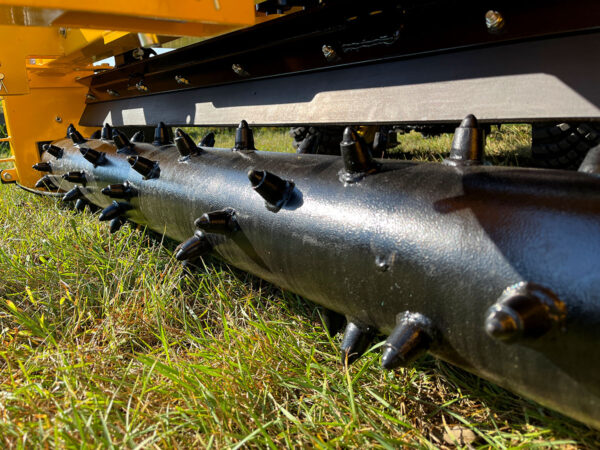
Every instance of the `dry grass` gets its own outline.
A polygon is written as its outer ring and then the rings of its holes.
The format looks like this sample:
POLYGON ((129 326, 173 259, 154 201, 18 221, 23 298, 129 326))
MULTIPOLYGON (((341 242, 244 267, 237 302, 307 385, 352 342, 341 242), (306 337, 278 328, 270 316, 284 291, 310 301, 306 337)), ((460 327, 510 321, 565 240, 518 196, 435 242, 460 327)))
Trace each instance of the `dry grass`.
MULTIPOLYGON (((7 448, 44 447, 92 448, 203 447, 209 448, 272 447, 385 447, 445 447, 444 432, 457 425, 474 433, 473 447, 600 447, 600 433, 433 358, 425 358, 412 368, 385 373, 379 369, 378 344, 346 372, 338 363, 339 336, 331 340, 323 330, 320 309, 300 298, 210 258, 194 279, 182 278, 182 270, 171 254, 176 244, 127 225, 113 237, 94 214, 77 215, 48 198, 36 197, 9 186, 1 186, 0 199, 0 442, 7 448)), ((507 134, 491 134, 491 151, 499 161, 519 162, 527 158, 526 128, 510 127, 507 134), (517 147, 518 153, 505 151, 517 147)), ((412 134, 402 137, 398 151, 406 157, 437 159, 448 147, 448 136, 423 142, 412 134), (435 152, 423 155, 424 147, 434 148, 435 152)), ((285 134, 261 131, 256 140, 260 148, 288 146, 285 134)), ((231 135, 222 134, 219 142, 231 144, 231 135)))

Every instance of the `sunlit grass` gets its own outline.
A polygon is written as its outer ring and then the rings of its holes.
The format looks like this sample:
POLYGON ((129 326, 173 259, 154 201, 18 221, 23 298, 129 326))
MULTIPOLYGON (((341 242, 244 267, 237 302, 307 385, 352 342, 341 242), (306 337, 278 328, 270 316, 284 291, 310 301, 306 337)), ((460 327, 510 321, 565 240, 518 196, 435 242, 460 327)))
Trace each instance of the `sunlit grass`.
MULTIPOLYGON (((6 447, 156 448, 325 447, 434 448, 448 444, 443 435, 456 425, 473 432, 475 447, 600 447, 600 433, 433 358, 424 358, 413 368, 384 373, 380 368, 377 345, 347 371, 339 364, 339 336, 332 339, 323 331, 320 309, 300 298, 209 257, 194 278, 183 278, 181 265, 171 255, 176 243, 128 225, 114 235, 92 214, 78 214, 48 198, 32 196, 10 185, 0 186, 0 442, 6 447)), ((516 128, 508 136, 491 135, 500 159, 526 158, 527 129, 516 128), (519 147, 516 153, 505 148, 519 147)), ((448 151, 449 137, 421 140, 415 135, 402 136, 397 150, 411 158, 423 158, 424 149, 434 147, 438 155, 448 151)), ((285 129, 274 132, 263 130, 256 134, 257 148, 292 150, 285 129)), ((231 132, 216 135, 219 146, 233 146, 231 132)))

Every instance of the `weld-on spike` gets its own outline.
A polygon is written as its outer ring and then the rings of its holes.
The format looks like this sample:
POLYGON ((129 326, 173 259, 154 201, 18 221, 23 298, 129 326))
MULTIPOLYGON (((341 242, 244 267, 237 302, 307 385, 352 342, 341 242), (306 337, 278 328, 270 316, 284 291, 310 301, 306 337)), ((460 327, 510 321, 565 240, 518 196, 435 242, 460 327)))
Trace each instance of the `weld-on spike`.
POLYGON ((131 156, 127 158, 127 160, 133 169, 139 173, 147 179, 158 178, 160 174, 160 170, 158 162, 153 161, 148 159, 141 156, 131 156))
POLYGON ((374 331, 369 327, 363 327, 351 321, 350 320, 346 326, 341 346, 342 354, 342 365, 350 364, 357 360, 368 348, 374 336, 374 331))
POLYGON ((234 150, 255 150, 254 142, 253 133, 248 124, 245 120, 242 120, 236 130, 234 150))
POLYGON ((446 165, 455 166, 462 166, 481 165, 484 161, 484 150, 485 134, 483 130, 479 127, 478 122, 474 115, 470 114, 464 118, 460 125, 455 131, 449 157, 442 162, 446 165))
POLYGON ((90 205, 90 204, 87 200, 82 198, 77 200, 74 207, 76 211, 80 212, 80 213, 84 212, 86 207, 90 205))
POLYGON ((101 190, 101 193, 111 198, 115 198, 128 199, 138 195, 138 191, 130 185, 130 183, 126 181, 125 183, 121 184, 113 184, 106 187, 101 190))
POLYGON ((35 188, 44 188, 50 191, 55 191, 59 190, 59 187, 55 184, 53 180, 53 179, 49 177, 51 176, 45 175, 35 184, 35 188))
POLYGON ((107 123, 105 123, 101 131, 101 139, 106 140, 111 140, 113 136, 113 128, 107 123))
POLYGON ((578 169, 579 173, 580 172, 596 175, 600 175, 600 144, 590 149, 587 153, 584 159, 578 169))
POLYGON ((254 190, 264 198, 267 205, 271 209, 276 211, 283 207, 291 197, 294 187, 294 183, 290 181, 284 180, 273 174, 264 170, 262 171, 251 169, 248 173, 248 177, 254 190))
POLYGON ((84 195, 79 186, 75 186, 74 188, 70 190, 63 196, 61 200, 62 202, 66 202, 78 200, 84 198, 84 195))
POLYGON ((560 329, 566 320, 567 306, 551 290, 533 283, 521 282, 506 289, 495 304, 488 310, 485 322, 485 329, 488 335, 505 343, 513 343, 519 341, 536 340, 553 329, 560 329))
POLYGON ((238 230, 239 226, 237 221, 235 209, 230 208, 210 212, 204 214, 194 222, 195 226, 208 233, 227 234, 238 230))
POLYGON ((140 143, 145 142, 145 139, 144 132, 140 130, 135 133, 134 134, 131 138, 130 141, 134 143, 140 143))
POLYGON ((358 135, 352 127, 347 127, 344 131, 342 140, 340 147, 344 168, 340 173, 340 178, 343 182, 348 183, 356 182, 363 178, 366 174, 372 173, 378 170, 379 166, 373 159, 369 148, 358 135))
POLYGON ((160 122, 155 129, 153 145, 158 146, 168 145, 170 143, 169 130, 167 126, 162 122, 160 122))
POLYGON ((199 230, 195 232, 194 236, 193 236, 179 245, 176 249, 175 254, 175 258, 180 261, 189 260, 206 255, 212 250, 212 246, 203 232, 199 230))
POLYGON ((333 337, 339 333, 343 329, 346 324, 346 320, 345 316, 334 311, 325 308, 323 312, 323 320, 329 336, 333 337))
POLYGON ((82 136, 80 132, 73 127, 73 129, 69 135, 69 138, 72 140, 74 144, 78 145, 82 144, 86 142, 86 139, 82 136))
POLYGON ((93 164, 94 167, 105 165, 107 161, 106 154, 87 147, 80 147, 80 152, 84 158, 89 162, 93 164))
POLYGON ((132 208, 131 204, 113 201, 111 205, 103 209, 99 217, 99 221, 106 221, 111 220, 122 215, 132 208))
POLYGON ((58 159, 62 158, 63 154, 63 149, 54 145, 50 144, 44 144, 43 146, 43 150, 58 159))
POLYGON ((96 140, 101 138, 101 130, 97 130, 93 132, 90 137, 91 140, 96 140))
POLYGON ((117 153, 126 154, 133 155, 131 154, 136 154, 133 144, 129 142, 129 141, 125 134, 120 131, 116 129, 113 129, 112 136, 114 144, 117 149, 117 153))
POLYGON ((126 222, 126 219, 120 216, 111 220, 109 228, 110 233, 113 234, 117 232, 126 222))
POLYGON ((52 167, 50 163, 46 162, 41 162, 34 164, 32 167, 33 169, 41 172, 45 172, 52 173, 52 167))
POLYGON ((200 150, 190 136, 186 133, 180 128, 177 128, 175 133, 176 135, 175 144, 181 156, 184 157, 188 156, 194 153, 198 153, 200 150))
POLYGON ((421 314, 417 313, 405 312, 400 316, 396 326, 384 345, 382 356, 382 368, 389 370, 399 367, 406 367, 420 357, 431 345, 434 340, 434 333, 432 325, 429 319, 421 314))
POLYGON ((81 184, 85 186, 87 182, 85 172, 79 171, 72 171, 66 173, 62 175, 62 178, 67 181, 73 183, 81 184))
POLYGON ((70 138, 70 134, 76 131, 77 131, 73 124, 71 123, 70 123, 67 128, 66 133, 66 137, 69 138, 70 138))
POLYGON ((215 134, 212 132, 210 132, 204 136, 201 141, 198 145, 200 147, 214 147, 215 143, 215 134))

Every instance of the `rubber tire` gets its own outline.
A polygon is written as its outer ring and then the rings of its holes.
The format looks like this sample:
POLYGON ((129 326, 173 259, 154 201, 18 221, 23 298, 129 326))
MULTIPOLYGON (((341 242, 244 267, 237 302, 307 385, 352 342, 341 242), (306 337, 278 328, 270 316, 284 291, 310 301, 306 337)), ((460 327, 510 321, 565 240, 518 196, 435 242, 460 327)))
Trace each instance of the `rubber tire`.
POLYGON ((329 126, 325 127, 297 127, 291 128, 289 133, 293 140, 292 145, 298 154, 315 154, 340 155, 340 144, 343 135, 344 127, 336 126, 329 126))
POLYGON ((587 123, 546 123, 532 124, 532 158, 538 167, 561 169, 577 169, 589 150, 600 143, 600 123, 589 122, 587 123))

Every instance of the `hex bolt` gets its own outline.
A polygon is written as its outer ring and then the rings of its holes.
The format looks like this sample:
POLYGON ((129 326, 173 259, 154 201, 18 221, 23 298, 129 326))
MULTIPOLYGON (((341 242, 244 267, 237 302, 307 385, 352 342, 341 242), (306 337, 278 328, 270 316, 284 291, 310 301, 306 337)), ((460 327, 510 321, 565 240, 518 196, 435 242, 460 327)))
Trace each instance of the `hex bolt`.
POLYGON ((485 20, 486 26, 490 33, 494 33, 498 32, 504 28, 505 22, 503 17, 498 11, 490 10, 485 13, 485 20))
POLYGON ((250 76, 249 72, 248 72, 239 64, 232 64, 232 69, 237 75, 242 77, 246 77, 250 76))

